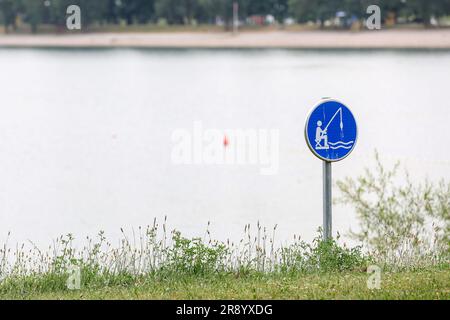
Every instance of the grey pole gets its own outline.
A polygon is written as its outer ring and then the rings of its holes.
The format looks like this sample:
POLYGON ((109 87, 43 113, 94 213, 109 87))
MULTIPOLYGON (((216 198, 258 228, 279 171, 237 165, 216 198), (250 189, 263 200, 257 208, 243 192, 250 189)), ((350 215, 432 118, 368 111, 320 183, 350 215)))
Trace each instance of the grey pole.
POLYGON ((233 33, 235 36, 238 32, 239 22, 239 3, 237 2, 233 2, 233 33))
POLYGON ((323 161, 323 240, 327 240, 332 238, 332 171, 331 162, 323 161))

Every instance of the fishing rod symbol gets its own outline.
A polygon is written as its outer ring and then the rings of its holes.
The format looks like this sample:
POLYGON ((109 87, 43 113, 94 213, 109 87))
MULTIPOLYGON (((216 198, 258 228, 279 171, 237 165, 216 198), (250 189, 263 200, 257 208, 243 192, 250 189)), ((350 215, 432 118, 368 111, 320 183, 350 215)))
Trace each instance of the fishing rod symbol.
POLYGON ((345 149, 351 149, 352 145, 355 141, 343 142, 345 141, 329 142, 328 139, 328 129, 331 124, 339 113, 340 117, 340 135, 341 139, 345 136, 343 131, 344 127, 343 120, 343 111, 341 106, 336 112, 330 120, 324 129, 322 129, 322 121, 317 121, 316 136, 315 140, 316 144, 315 149, 318 150, 326 150, 333 149, 333 150, 342 148, 345 149), (322 141, 324 142, 323 146, 321 145, 322 141))

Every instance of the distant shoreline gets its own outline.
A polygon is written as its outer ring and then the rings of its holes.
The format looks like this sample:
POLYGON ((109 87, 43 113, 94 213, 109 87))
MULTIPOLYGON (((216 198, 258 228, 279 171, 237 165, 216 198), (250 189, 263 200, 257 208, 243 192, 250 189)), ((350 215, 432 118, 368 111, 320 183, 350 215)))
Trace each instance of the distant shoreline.
POLYGON ((439 29, 435 30, 391 30, 355 32, 347 31, 281 31, 259 32, 248 31, 235 35, 223 32, 181 32, 135 33, 99 33, 46 35, 0 35, 0 48, 153 48, 178 49, 187 48, 224 49, 342 49, 450 49, 450 29, 439 29))

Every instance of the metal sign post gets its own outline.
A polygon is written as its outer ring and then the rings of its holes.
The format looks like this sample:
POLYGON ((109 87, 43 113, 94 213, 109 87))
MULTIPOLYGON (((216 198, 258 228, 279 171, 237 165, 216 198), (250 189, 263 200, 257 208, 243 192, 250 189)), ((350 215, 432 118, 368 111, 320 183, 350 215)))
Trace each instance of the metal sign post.
POLYGON ((329 240, 332 236, 332 169, 331 162, 323 161, 323 236, 324 240, 329 240))
POLYGON ((239 3, 237 2, 233 2, 233 33, 235 36, 238 32, 239 24, 239 3))
POLYGON ((310 113, 306 121, 305 128, 305 137, 308 146, 314 155, 323 161, 323 239, 327 240, 332 238, 332 162, 337 162, 347 157, 353 150, 356 144, 357 136, 357 127, 355 119, 350 109, 343 104, 335 100, 326 98, 322 100, 310 113))

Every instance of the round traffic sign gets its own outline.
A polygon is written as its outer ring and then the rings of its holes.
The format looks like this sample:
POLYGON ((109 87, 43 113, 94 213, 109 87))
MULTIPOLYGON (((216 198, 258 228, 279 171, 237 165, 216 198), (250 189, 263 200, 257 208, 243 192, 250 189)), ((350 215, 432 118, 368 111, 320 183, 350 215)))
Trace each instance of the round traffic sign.
POLYGON ((330 162, 340 161, 349 155, 353 150, 356 144, 357 138, 357 126, 355 118, 349 108, 339 101, 332 99, 324 99, 317 105, 313 109, 308 116, 305 125, 305 137, 308 145, 313 154, 322 160, 330 162))

